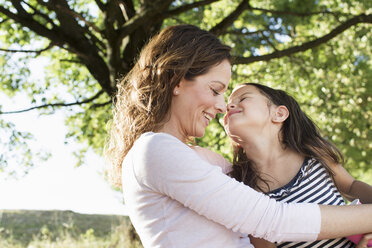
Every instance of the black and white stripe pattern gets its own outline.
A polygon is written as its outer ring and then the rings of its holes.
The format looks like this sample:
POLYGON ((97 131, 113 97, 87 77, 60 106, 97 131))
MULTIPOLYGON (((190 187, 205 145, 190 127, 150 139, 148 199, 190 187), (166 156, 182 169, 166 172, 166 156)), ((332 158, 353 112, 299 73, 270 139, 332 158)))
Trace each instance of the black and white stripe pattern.
MULTIPOLYGON (((296 176, 286 185, 268 193, 269 196, 281 202, 312 203, 316 203, 326 205, 346 205, 343 199, 323 165, 314 159, 307 158, 296 176)), ((287 242, 276 244, 278 248, 297 247, 340 247, 347 248, 356 246, 345 238, 340 239, 321 240, 313 242, 287 242)))

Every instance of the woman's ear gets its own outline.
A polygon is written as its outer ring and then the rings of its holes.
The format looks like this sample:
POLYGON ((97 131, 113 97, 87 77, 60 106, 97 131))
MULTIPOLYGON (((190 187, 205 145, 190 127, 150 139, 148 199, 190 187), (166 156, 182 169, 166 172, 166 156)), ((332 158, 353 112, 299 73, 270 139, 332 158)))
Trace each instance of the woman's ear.
POLYGON ((183 88, 185 88, 187 86, 189 82, 184 78, 182 78, 178 84, 177 84, 173 90, 173 96, 176 96, 181 94, 183 88))
POLYGON ((177 84, 173 90, 173 96, 176 96, 180 94, 180 85, 181 83, 178 84, 178 86, 177 84))
POLYGON ((273 112, 272 121, 278 123, 282 123, 288 118, 289 114, 289 112, 286 106, 282 105, 278 106, 276 106, 273 112))

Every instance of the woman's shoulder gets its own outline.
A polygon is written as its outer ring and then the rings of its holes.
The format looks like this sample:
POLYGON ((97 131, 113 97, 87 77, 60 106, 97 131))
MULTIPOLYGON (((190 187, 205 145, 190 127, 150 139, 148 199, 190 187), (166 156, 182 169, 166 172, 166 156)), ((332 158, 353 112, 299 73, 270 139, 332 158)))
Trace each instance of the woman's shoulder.
POLYGON ((220 166, 225 174, 231 171, 232 168, 230 162, 221 155, 209 149, 198 146, 192 146, 192 149, 197 152, 199 156, 211 164, 220 166))
POLYGON ((169 134, 164 133, 146 132, 141 135, 135 142, 133 146, 130 151, 132 153, 139 157, 144 158, 148 158, 152 159, 158 157, 160 158, 164 156, 170 156, 175 153, 179 155, 191 152, 191 149, 181 141, 175 137, 169 134))
POLYGON ((175 137, 169 134, 151 132, 147 132, 142 134, 136 141, 128 153, 125 160, 126 163, 135 164, 136 174, 145 177, 144 173, 145 174, 150 172, 153 174, 158 174, 163 172, 165 167, 166 168, 171 165, 174 167, 173 164, 178 165, 177 161, 189 157, 193 155, 196 156, 190 148, 175 137))
POLYGON ((166 133, 147 132, 145 133, 144 133, 139 137, 135 143, 135 145, 146 146, 158 146, 165 143, 170 143, 183 144, 180 140, 175 137, 171 135, 166 133))
POLYGON ((160 132, 153 132, 149 131, 151 132, 146 132, 141 135, 139 139, 146 140, 158 140, 167 139, 178 140, 177 138, 169 134, 160 132))

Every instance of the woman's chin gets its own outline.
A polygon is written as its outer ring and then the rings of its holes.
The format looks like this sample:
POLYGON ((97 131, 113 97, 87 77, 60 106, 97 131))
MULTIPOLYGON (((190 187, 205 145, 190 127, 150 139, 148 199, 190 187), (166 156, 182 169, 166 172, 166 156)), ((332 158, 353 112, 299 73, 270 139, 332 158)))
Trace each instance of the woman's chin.
POLYGON ((202 138, 205 134, 205 131, 201 132, 196 133, 194 137, 198 138, 202 138))
POLYGON ((195 130, 195 132, 193 136, 193 137, 198 138, 200 138, 204 136, 205 134, 205 129, 201 129, 199 130, 195 130))

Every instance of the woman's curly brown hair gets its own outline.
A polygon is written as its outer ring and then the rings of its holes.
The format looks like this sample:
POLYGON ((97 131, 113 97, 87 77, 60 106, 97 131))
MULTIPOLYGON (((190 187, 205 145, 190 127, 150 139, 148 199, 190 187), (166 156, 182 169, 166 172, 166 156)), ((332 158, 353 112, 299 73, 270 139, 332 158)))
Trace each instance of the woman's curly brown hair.
POLYGON ((106 155, 110 161, 110 167, 108 171, 110 180, 114 185, 121 186, 121 165, 126 155, 136 141, 143 133, 158 130, 167 122, 174 88, 178 85, 182 78, 192 80, 197 76, 207 73, 210 68, 226 59, 231 60, 230 47, 222 44, 218 38, 208 32, 191 25, 177 25, 168 27, 151 39, 141 52, 138 60, 132 69, 117 85, 117 93, 114 100, 113 120, 110 124, 110 136, 105 148, 106 155))

